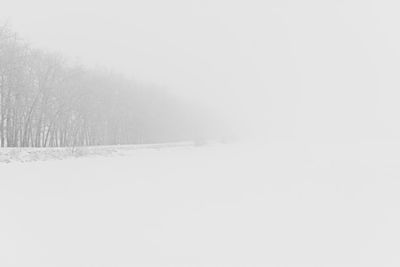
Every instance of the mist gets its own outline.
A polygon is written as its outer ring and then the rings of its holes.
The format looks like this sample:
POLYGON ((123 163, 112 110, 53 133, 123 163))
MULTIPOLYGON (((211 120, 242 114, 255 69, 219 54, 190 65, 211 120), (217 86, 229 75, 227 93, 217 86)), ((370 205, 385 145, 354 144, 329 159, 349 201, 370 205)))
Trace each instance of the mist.
POLYGON ((294 266, 399 266, 400 210, 400 124, 398 118, 400 111, 400 31, 399 5, 396 1, 360 0, 303 1, 287 0, 209 0, 197 1, 187 0, 105 1, 83 0, 57 1, 2 0, 0 11, 0 266, 32 266, 181 266, 294 266))
POLYGON ((72 1, 61 3, 50 1, 7 1, 2 16, 23 36, 37 46, 59 51, 69 57, 93 66, 106 66, 141 81, 150 81, 167 87, 180 95, 213 108, 215 114, 221 114, 243 133, 270 138, 286 138, 327 142, 336 140, 353 142, 359 139, 397 138, 400 130, 393 121, 396 117, 397 80, 399 36, 396 32, 396 26, 399 22, 394 10, 399 6, 394 2, 388 1, 301 1, 204 1, 200 3, 192 1, 151 1, 100 3, 93 1, 72 1))

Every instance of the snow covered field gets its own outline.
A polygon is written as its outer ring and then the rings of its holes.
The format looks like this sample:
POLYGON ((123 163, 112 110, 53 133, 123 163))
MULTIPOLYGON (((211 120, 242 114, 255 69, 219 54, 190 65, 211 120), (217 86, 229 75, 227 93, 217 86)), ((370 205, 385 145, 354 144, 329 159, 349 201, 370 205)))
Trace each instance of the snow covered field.
POLYGON ((331 145, 293 146, 289 144, 263 145, 220 145, 131 150, 106 156, 95 156, 48 161, 0 163, 0 266, 37 267, 124 266, 400 266, 400 145, 371 143, 362 145, 331 145))
POLYGON ((152 144, 125 145, 105 146, 79 147, 71 147, 27 148, 0 148, 0 163, 23 162, 54 160, 63 160, 69 158, 73 158, 93 156, 108 156, 123 155, 127 152, 139 149, 158 149, 170 147, 177 147, 194 146, 193 142, 180 142, 176 143, 152 144))

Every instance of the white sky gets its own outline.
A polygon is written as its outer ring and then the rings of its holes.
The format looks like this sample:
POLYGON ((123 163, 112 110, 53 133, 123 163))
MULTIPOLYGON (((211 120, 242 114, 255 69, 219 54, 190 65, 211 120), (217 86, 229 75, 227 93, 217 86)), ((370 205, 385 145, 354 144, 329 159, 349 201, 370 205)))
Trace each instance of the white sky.
POLYGON ((241 121, 252 122, 256 129, 271 136, 295 136, 303 138, 334 137, 368 138, 373 137, 400 137, 400 109, 398 105, 400 82, 400 37, 398 12, 400 6, 395 1, 373 0, 358 1, 354 0, 297 1, 205 0, 200 1, 182 0, 103 1, 85 0, 56 1, 52 0, 1 0, 0 18, 9 21, 15 30, 36 46, 60 52, 69 58, 91 65, 106 66, 142 81, 163 85, 180 94, 207 103, 222 112, 241 121))

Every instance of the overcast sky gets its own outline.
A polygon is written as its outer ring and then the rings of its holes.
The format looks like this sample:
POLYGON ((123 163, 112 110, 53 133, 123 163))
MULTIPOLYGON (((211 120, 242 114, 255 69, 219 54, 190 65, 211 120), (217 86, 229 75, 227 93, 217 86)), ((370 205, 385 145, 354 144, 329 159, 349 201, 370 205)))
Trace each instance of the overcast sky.
POLYGON ((384 138, 400 136, 399 117, 400 75, 400 32, 399 5, 394 1, 370 0, 358 1, 354 0, 284 1, 204 0, 200 1, 182 0, 103 1, 87 0, 56 1, 52 0, 1 0, 0 19, 8 21, 21 36, 36 46, 60 52, 69 58, 90 65, 104 66, 133 77, 137 80, 165 86, 181 95, 197 99, 240 121, 253 122, 257 129, 271 137, 283 136, 315 139, 325 137, 370 138, 384 138))

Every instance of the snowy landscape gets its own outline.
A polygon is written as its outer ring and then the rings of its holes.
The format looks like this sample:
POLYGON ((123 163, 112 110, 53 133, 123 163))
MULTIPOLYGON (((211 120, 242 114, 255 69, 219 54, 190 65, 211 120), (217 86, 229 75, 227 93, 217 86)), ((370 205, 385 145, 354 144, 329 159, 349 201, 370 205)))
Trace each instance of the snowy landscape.
POLYGON ((261 266, 398 266, 400 259, 398 252, 400 248, 400 204, 399 200, 400 182, 400 144, 369 143, 357 145, 347 145, 239 144, 214 144, 202 146, 190 146, 132 149, 119 148, 112 156, 96 155, 60 160, 0 163, 0 238, 0 266, 261 266))
POLYGON ((93 0, 1 0, 0 17, 0 267, 400 267, 400 18, 400 2, 375 0, 318 1, 314 0, 168 0, 101 1, 93 0))

